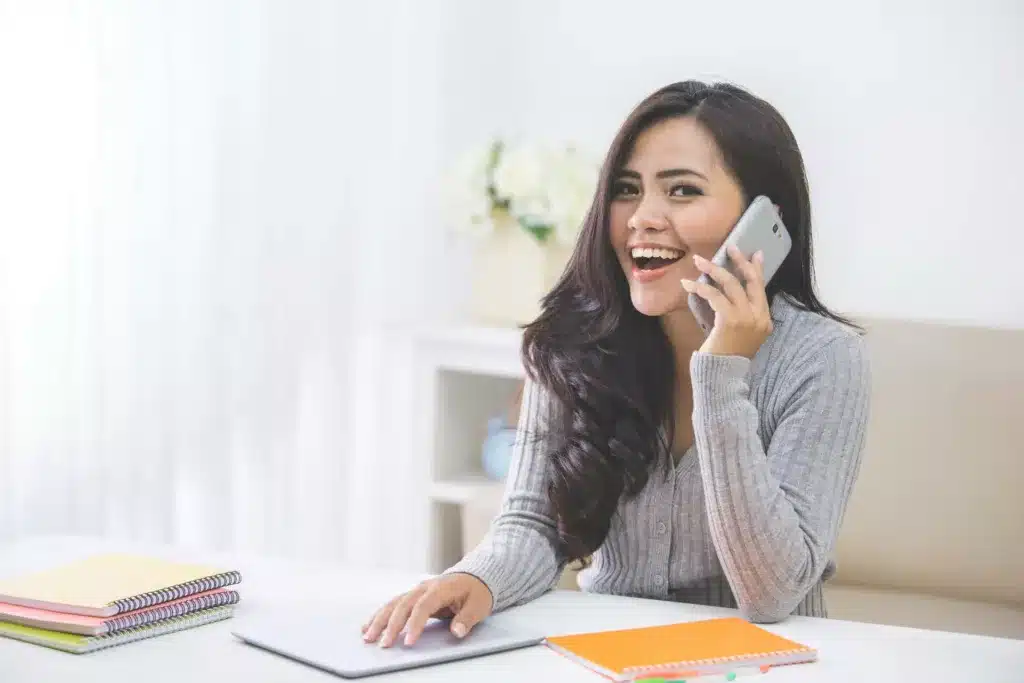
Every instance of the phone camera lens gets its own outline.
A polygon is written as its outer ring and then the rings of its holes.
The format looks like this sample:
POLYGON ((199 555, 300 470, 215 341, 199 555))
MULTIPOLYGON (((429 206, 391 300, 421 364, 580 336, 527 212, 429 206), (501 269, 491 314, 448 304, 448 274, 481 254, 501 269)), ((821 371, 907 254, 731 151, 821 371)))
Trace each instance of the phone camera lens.
POLYGON ((775 224, 772 229, 773 233, 778 233, 778 226, 779 225, 775 224))

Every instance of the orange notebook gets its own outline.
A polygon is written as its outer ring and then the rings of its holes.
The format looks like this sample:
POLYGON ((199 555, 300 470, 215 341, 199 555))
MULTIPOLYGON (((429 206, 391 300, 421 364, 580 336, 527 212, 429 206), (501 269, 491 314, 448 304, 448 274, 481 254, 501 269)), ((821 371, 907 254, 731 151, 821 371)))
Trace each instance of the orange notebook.
POLYGON ((770 666, 816 661, 817 650, 774 634, 741 618, 733 617, 649 627, 550 637, 544 642, 553 650, 615 681, 630 681, 638 678, 668 675, 675 676, 727 673, 738 668, 770 666))

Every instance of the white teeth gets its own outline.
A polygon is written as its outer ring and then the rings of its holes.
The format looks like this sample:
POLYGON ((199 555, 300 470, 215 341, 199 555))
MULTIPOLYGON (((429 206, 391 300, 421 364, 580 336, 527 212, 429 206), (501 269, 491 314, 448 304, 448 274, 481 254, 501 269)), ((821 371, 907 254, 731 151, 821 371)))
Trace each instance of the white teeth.
POLYGON ((675 250, 660 248, 633 248, 631 252, 632 258, 653 258, 655 257, 667 259, 675 259, 681 257, 681 252, 675 250))

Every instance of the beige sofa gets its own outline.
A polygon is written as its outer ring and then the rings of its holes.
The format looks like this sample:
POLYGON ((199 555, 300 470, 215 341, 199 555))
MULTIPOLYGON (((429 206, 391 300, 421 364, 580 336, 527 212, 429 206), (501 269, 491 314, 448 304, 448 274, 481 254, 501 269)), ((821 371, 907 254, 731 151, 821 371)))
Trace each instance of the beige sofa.
MULTIPOLYGON (((1002 330, 896 320, 865 319, 873 368, 873 406, 864 463, 847 512, 837 550, 838 573, 826 588, 830 616, 834 618, 1024 638, 1024 330, 1002 330)), ((471 500, 463 510, 464 547, 470 547, 480 539, 500 505, 500 487, 471 500)), ((565 573, 561 587, 575 588, 572 571, 565 573)))
POLYGON ((827 593, 831 614, 836 617, 1024 638, 1024 330, 1006 330, 889 320, 868 320, 866 325, 874 373, 872 414, 863 466, 845 519, 837 551, 838 572, 827 593))

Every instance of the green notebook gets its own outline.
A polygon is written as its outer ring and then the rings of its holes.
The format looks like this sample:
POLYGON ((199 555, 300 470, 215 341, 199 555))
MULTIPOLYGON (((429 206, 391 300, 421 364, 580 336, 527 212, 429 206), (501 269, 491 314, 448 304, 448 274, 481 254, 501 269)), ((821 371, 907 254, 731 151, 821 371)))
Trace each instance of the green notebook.
POLYGON ((99 636, 89 636, 43 629, 7 622, 0 622, 0 635, 77 654, 81 654, 199 626, 229 618, 234 613, 234 604, 211 608, 129 629, 99 636))

